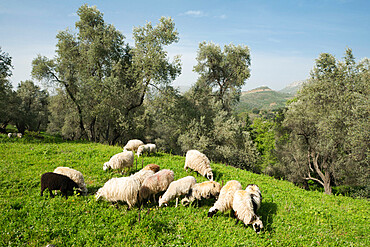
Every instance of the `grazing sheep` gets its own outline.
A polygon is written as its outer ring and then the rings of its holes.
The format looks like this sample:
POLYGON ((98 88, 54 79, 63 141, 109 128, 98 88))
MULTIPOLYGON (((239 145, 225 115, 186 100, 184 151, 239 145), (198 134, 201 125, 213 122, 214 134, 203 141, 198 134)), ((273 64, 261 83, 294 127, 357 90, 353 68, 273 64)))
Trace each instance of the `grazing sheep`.
POLYGON ((190 168, 196 171, 211 181, 213 181, 213 174, 212 170, 210 166, 210 162, 206 155, 196 150, 189 150, 186 155, 186 157, 184 169, 186 170, 190 168))
POLYGON ((22 138, 23 134, 22 136, 22 133, 8 133, 8 138, 16 137, 21 138, 22 138))
POLYGON ((154 144, 146 144, 144 145, 140 145, 137 150, 137 153, 136 153, 139 158, 140 156, 141 155, 145 153, 149 154, 157 152, 156 151, 156 145, 154 144))
POLYGON ((86 185, 84 181, 84 177, 83 177, 82 173, 74 169, 67 167, 57 167, 53 172, 67 176, 71 179, 78 185, 79 189, 82 193, 86 195, 88 190, 87 191, 86 185))
POLYGON ((132 139, 134 140, 129 140, 126 145, 125 145, 123 150, 130 151, 134 151, 136 152, 139 147, 139 146, 144 145, 144 141, 143 143, 142 141, 137 139, 132 139))
POLYGON ((259 209, 261 204, 262 198, 261 192, 259 188, 256 184, 250 184, 246 187, 245 191, 246 191, 251 194, 252 200, 253 206, 254 204, 255 214, 258 209, 259 209))
POLYGON ((237 190, 234 195, 233 202, 233 210, 235 211, 235 215, 237 219, 236 224, 237 224, 239 220, 243 221, 245 225, 251 224, 256 233, 260 233, 263 227, 263 224, 256 212, 260 205, 261 194, 257 185, 250 185, 244 190, 237 190))
POLYGON ((95 197, 97 201, 102 197, 106 200, 110 202, 114 202, 123 201, 127 203, 130 209, 137 203, 137 199, 138 192, 140 188, 140 183, 138 179, 131 177, 122 177, 118 178, 113 178, 107 181, 102 188, 99 189, 96 194, 95 197))
POLYGON ((139 192, 139 199, 143 204, 143 200, 148 199, 152 195, 153 197, 154 202, 155 200, 155 195, 160 192, 166 191, 169 185, 174 179, 174 173, 172 170, 164 169, 159 171, 153 175, 146 178, 142 184, 142 185, 139 192))
POLYGON ((127 167, 129 168, 133 166, 134 159, 134 155, 132 151, 123 151, 123 152, 116 154, 113 156, 111 158, 108 162, 104 163, 103 168, 104 171, 110 168, 111 169, 122 169, 122 173, 123 175, 124 168, 127 167))
POLYGON ((45 189, 49 189, 50 195, 53 199, 54 197, 54 193, 53 195, 52 190, 60 190, 67 200, 68 196, 67 195, 68 191, 73 191, 74 188, 78 189, 79 188, 77 184, 71 179, 67 176, 51 172, 48 172, 41 175, 41 196, 43 196, 43 193, 45 189))
POLYGON ((214 181, 206 181, 204 182, 195 184, 189 194, 181 201, 182 205, 186 206, 187 205, 195 201, 195 200, 208 199, 211 197, 213 197, 217 198, 220 193, 221 187, 221 186, 218 182, 214 181))
POLYGON ((155 172, 158 172, 160 170, 160 166, 156 164, 149 164, 145 166, 142 170, 151 170, 155 172))
POLYGON ((178 197, 189 193, 189 192, 196 183, 196 179, 192 176, 188 176, 183 178, 182 178, 175 181, 171 182, 168 188, 164 194, 159 200, 159 208, 163 205, 167 206, 167 203, 175 198, 176 198, 176 208, 178 204, 178 197))
POLYGON ((141 186, 144 180, 148 177, 155 174, 155 172, 149 169, 143 169, 130 176, 131 177, 138 179, 140 183, 140 187, 141 186))
POLYGON ((233 198, 235 191, 243 189, 242 188, 241 183, 235 180, 231 180, 226 183, 224 187, 221 189, 218 200, 215 202, 214 206, 210 208, 208 213, 208 217, 211 217, 219 211, 224 212, 230 209, 232 209, 233 198))

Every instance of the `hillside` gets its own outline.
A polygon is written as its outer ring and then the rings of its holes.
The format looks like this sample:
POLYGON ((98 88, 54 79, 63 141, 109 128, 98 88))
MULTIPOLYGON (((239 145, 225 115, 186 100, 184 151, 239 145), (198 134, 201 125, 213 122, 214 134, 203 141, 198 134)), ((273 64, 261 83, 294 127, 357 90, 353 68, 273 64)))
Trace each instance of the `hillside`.
MULTIPOLYGON (((126 204, 122 203, 114 206, 104 201, 95 202, 94 194, 109 178, 122 176, 114 171, 103 171, 102 166, 112 155, 122 151, 122 147, 82 142, 65 142, 56 138, 38 139, 27 138, 17 139, 10 139, 0 134, 0 222, 0 246, 45 246, 51 243, 60 246, 245 246, 369 246, 369 215, 370 205, 369 201, 338 196, 329 196, 319 192, 305 191, 288 182, 278 180, 221 164, 211 163, 216 181, 224 184, 233 179, 240 181, 244 188, 251 183, 259 184, 264 199, 258 212, 264 224, 264 231, 258 236, 250 226, 244 226, 241 221, 236 225, 229 212, 223 213, 218 212, 213 218, 208 218, 206 214, 215 201, 209 200, 198 207, 174 207, 175 202, 171 202, 168 208, 159 208, 153 203, 145 206, 141 211, 138 207, 128 210, 126 204), (40 197, 40 175, 53 170, 58 166, 68 166, 83 172, 89 192, 87 196, 70 196, 67 200, 59 195, 51 199, 47 193, 40 197)), ((191 174, 200 182, 207 180, 193 172, 185 172, 183 168, 185 157, 162 153, 158 153, 154 155, 138 159, 138 170, 144 164, 155 163, 164 168, 172 169, 175 173, 175 180, 191 174)), ((136 172, 135 164, 130 173, 136 172)))
POLYGON ((271 110, 280 108, 284 107, 287 101, 295 96, 291 94, 275 91, 267 87, 260 87, 246 92, 242 92, 242 94, 240 98, 240 102, 238 104, 235 109, 237 113, 246 112, 251 112, 255 110, 271 110))
POLYGON ((302 81, 297 81, 290 84, 281 90, 279 90, 279 92, 294 95, 301 89, 303 85, 306 81, 304 80, 300 80, 302 81))

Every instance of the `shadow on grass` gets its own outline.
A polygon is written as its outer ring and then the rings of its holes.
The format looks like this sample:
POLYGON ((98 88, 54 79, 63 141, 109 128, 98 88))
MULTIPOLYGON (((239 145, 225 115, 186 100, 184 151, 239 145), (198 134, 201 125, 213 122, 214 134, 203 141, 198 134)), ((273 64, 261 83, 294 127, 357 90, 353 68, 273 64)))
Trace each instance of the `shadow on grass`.
POLYGON ((264 225, 264 231, 267 232, 272 233, 274 230, 272 226, 273 224, 273 219, 277 212, 277 204, 272 202, 263 202, 261 203, 261 207, 258 212, 258 213, 260 216, 264 225))
POLYGON ((86 188, 88 189, 87 196, 91 195, 95 195, 96 193, 99 189, 100 188, 102 187, 100 186, 94 186, 86 188))
MULTIPOLYGON (((219 182, 222 186, 222 182, 221 179, 223 178, 224 174, 221 172, 214 170, 213 171, 213 177, 214 181, 219 181, 219 182)), ((226 180, 225 183, 227 182, 226 180)))

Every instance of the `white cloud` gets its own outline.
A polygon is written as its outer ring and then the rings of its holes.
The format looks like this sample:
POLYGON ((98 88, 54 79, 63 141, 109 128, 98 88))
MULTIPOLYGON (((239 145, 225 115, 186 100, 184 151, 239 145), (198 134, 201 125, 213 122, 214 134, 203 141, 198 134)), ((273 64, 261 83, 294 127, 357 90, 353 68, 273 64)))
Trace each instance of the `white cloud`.
POLYGON ((185 16, 198 17, 202 17, 207 15, 202 11, 198 10, 190 10, 188 11, 187 11, 183 13, 179 14, 185 16))
POLYGON ((223 19, 223 20, 227 18, 227 15, 223 14, 222 15, 216 16, 216 18, 223 19))

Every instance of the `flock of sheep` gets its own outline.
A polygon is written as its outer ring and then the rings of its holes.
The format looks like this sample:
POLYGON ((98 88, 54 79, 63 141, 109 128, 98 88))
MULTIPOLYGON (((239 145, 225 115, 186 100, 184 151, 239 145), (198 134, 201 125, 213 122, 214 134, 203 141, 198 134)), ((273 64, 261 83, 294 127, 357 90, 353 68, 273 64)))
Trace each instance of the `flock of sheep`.
MULTIPOLYGON (((234 180, 228 181, 223 187, 217 182, 213 180, 213 174, 209 159, 202 153, 196 150, 189 150, 186 155, 184 170, 192 169, 208 179, 209 181, 198 183, 193 176, 184 177, 174 181, 174 171, 167 169, 161 169, 157 164, 150 164, 128 177, 113 178, 109 180, 96 192, 95 197, 97 201, 102 198, 110 202, 125 201, 130 209, 137 204, 142 205, 148 202, 151 197, 156 204, 156 196, 162 193, 165 193, 159 197, 158 203, 159 207, 163 206, 167 206, 170 201, 176 199, 176 208, 178 205, 178 198, 184 197, 181 201, 182 205, 187 206, 195 201, 199 201, 203 199, 216 198, 214 205, 208 210, 208 217, 211 217, 219 211, 224 212, 230 210, 234 211, 237 221, 241 220, 247 225, 251 224, 257 234, 263 229, 263 224, 256 211, 260 208, 262 197, 259 187, 254 184, 248 185, 245 190, 242 190, 242 186, 239 181, 234 180)), ((86 194, 87 190, 82 173, 74 169, 66 167, 58 167, 52 172, 44 173, 41 177, 41 197, 45 189, 49 189, 51 197, 54 197, 52 190, 60 190, 62 194, 67 198, 67 192, 71 191, 75 188, 86 194)), ((138 157, 146 152, 148 154, 156 152, 156 148, 155 144, 145 144, 139 140, 130 140, 125 146, 123 152, 116 154, 107 162, 103 166, 103 170, 112 169, 117 169, 123 172, 125 168, 129 168, 133 166, 134 160, 134 151, 138 157)))

